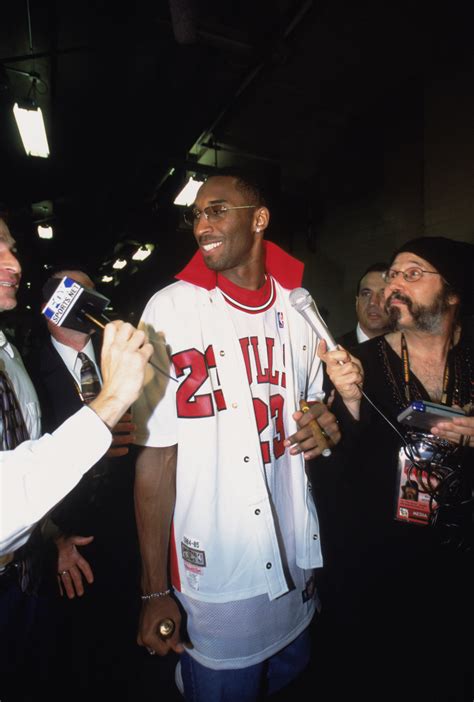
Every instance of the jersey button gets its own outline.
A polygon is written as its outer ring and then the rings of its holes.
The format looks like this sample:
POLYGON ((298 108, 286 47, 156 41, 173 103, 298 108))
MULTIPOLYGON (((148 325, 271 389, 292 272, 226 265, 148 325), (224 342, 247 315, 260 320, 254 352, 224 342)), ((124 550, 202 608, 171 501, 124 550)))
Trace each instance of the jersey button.
POLYGON ((219 352, 220 356, 225 356, 225 352, 226 351, 222 350, 219 352))
POLYGON ((318 540, 318 536, 317 534, 313 534, 313 540, 318 540))
POLYGON ((272 568, 272 564, 271 562, 267 562, 266 567, 267 569, 271 569, 272 568))
POLYGON ((259 514, 260 516, 261 510, 257 508, 256 510, 255 508, 254 514, 258 516, 259 514))
POLYGON ((232 408, 236 408, 238 407, 238 403, 237 402, 233 402, 232 404, 232 408))
POLYGON ((243 460, 244 460, 244 462, 248 463, 250 459, 249 456, 245 456, 243 460))

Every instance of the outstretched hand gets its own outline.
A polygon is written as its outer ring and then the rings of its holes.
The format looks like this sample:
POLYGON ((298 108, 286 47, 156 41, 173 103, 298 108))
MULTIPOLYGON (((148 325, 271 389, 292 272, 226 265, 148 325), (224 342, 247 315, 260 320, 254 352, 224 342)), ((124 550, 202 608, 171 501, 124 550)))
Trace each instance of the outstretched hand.
POLYGON ((55 541, 58 550, 57 571, 58 585, 61 596, 65 594, 69 599, 73 599, 84 594, 84 579, 91 585, 94 580, 93 573, 89 563, 83 556, 77 547, 86 545, 92 542, 94 538, 93 536, 86 537, 80 536, 59 536, 55 541))

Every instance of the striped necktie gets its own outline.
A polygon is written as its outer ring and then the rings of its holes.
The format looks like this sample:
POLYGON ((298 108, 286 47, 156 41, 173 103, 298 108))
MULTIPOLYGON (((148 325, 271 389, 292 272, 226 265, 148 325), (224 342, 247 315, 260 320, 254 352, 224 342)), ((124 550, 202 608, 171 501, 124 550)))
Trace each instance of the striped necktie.
POLYGON ((101 389, 101 384, 96 371, 95 365, 85 353, 79 351, 78 356, 82 363, 80 374, 81 380, 81 393, 84 403, 89 404, 99 393, 101 389))
MULTIPOLYGON (((19 404, 16 394, 6 373, 0 369, 0 450, 12 450, 22 443, 30 438, 19 404)), ((14 553, 5 554, 0 561, 0 565, 14 567, 19 586, 25 592, 32 583, 32 565, 30 544, 26 544, 14 553), (15 566, 11 564, 15 558, 15 566)))
POLYGON ((0 434, 2 450, 12 450, 21 443, 30 438, 28 432, 16 395, 7 375, 3 370, 0 370, 0 434))

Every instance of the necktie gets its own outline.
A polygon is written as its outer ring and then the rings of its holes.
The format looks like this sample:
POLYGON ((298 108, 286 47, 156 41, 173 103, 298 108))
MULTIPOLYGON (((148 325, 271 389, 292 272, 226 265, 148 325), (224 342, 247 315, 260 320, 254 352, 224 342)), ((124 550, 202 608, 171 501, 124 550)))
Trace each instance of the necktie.
POLYGON ((0 430, 1 446, 2 450, 11 450, 30 437, 27 430, 16 395, 6 374, 3 370, 0 370, 0 430))
POLYGON ((101 386, 94 364, 86 354, 79 351, 78 356, 82 363, 80 375, 81 377, 81 393, 84 403, 89 404, 98 394, 100 392, 101 386))
MULTIPOLYGON (((0 444, 1 450, 11 450, 30 438, 24 421, 16 394, 6 373, 0 369, 0 444)), ((32 544, 39 545, 35 538, 36 529, 28 543, 14 553, 6 554, 3 560, 5 565, 15 560, 15 571, 19 586, 24 592, 33 586, 34 565, 32 555, 34 551, 32 544)))

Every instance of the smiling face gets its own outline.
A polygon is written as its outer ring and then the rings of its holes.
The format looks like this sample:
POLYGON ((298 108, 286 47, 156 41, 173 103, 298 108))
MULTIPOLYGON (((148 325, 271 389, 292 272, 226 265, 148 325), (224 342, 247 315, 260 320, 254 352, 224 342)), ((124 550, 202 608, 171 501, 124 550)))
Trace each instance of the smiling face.
POLYGON ((360 283, 359 292, 356 298, 356 311, 359 324, 366 335, 370 338, 385 333, 389 327, 389 319, 385 307, 384 289, 385 285, 381 271, 371 271, 364 276, 360 283))
POLYGON ((222 274, 234 282, 243 286, 257 268, 263 266, 263 233, 268 221, 268 210, 264 207, 259 207, 256 202, 252 202, 247 194, 237 186, 236 178, 227 176, 216 176, 208 179, 198 192, 193 209, 202 212, 204 208, 213 205, 220 205, 231 208, 255 205, 255 207, 238 209, 230 209, 215 221, 209 221, 203 213, 194 224, 194 235, 207 267, 222 274))
POLYGON ((7 311, 15 308, 17 301, 16 296, 21 276, 21 267, 14 253, 15 249, 15 242, 12 237, 7 226, 4 221, 0 219, 0 311, 7 311))
POLYGON ((418 280, 414 282, 405 281, 401 273, 393 280, 387 283, 384 292, 388 314, 393 328, 398 330, 411 329, 422 331, 434 332, 439 329, 448 313, 454 314, 455 308, 459 302, 459 298, 450 292, 449 288, 442 278, 428 261, 409 252, 403 252, 397 256, 390 268, 402 272, 410 268, 417 267, 427 272, 418 280))

